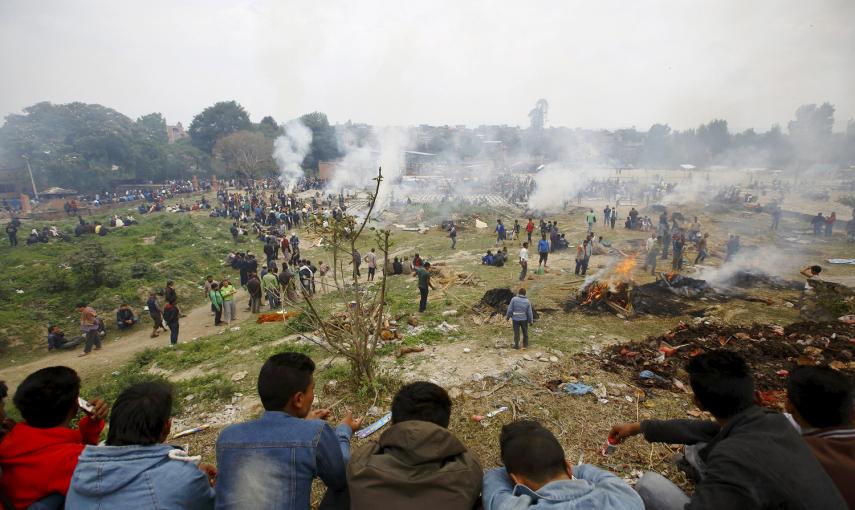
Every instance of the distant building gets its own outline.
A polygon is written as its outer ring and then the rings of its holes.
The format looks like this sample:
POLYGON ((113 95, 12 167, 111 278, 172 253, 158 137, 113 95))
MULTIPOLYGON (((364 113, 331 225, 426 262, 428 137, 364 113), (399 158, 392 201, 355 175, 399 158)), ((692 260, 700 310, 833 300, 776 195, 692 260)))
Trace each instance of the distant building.
POLYGON ((178 140, 185 138, 189 136, 180 122, 173 126, 167 125, 167 131, 168 143, 171 144, 175 143, 178 140))

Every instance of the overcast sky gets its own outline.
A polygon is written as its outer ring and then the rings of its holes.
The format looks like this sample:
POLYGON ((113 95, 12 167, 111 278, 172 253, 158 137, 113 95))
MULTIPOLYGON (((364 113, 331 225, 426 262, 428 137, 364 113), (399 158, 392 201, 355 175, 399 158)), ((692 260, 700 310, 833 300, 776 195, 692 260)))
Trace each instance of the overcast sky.
POLYGON ((163 0, 132 1, 56 0, 0 0, 0 117, 39 101, 100 103, 134 117, 157 110, 171 122, 185 122, 215 101, 235 99, 245 106, 255 121, 272 114, 280 123, 308 111, 323 110, 333 123, 350 120, 375 124, 528 124, 527 113, 539 97, 549 101, 549 125, 597 128, 635 127, 646 130, 652 122, 665 122, 681 130, 718 117, 729 120, 732 130, 753 127, 764 130, 776 122, 785 126, 799 104, 829 101, 837 107, 837 130, 855 115, 855 0, 693 0, 415 1, 163 0))

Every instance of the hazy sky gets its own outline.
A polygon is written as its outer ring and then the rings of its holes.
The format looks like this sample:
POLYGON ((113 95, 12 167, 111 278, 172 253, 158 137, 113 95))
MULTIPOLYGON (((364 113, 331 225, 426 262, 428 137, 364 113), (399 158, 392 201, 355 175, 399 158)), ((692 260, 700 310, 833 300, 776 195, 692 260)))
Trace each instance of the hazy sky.
POLYGON ((216 101, 234 99, 245 105, 255 122, 270 114, 281 122, 316 109, 327 113, 333 123, 350 120, 378 124, 528 124, 527 113, 539 97, 550 101, 549 124, 593 128, 637 127, 646 130, 652 122, 666 122, 677 128, 692 127, 716 117, 726 118, 734 129, 786 124, 799 104, 829 101, 837 107, 837 130, 855 115, 855 0, 681 0, 429 1, 311 0, 307 1, 195 0, 98 1, 90 0, 0 0, 0 117, 39 101, 101 103, 134 117, 157 110, 171 122, 189 122, 195 114, 216 101))

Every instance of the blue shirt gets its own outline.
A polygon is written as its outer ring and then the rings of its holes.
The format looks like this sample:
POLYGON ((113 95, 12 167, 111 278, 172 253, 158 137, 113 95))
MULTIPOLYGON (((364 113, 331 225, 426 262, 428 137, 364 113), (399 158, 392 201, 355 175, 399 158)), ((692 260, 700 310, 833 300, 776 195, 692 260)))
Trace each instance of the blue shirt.
POLYGON ((541 239, 538 243, 538 252, 541 253, 545 253, 549 252, 549 243, 546 239, 541 239))
POLYGON ((522 510, 534 507, 538 509, 585 510, 593 509, 613 510, 644 510, 644 504, 639 495, 625 481, 610 473, 590 465, 583 464, 573 467, 574 480, 553 481, 534 491, 523 485, 515 485, 504 468, 492 469, 485 474, 482 494, 484 510, 522 510))
POLYGON ((220 435, 216 447, 218 469, 216 503, 216 509, 299 510, 310 508, 312 480, 319 476, 329 490, 339 492, 347 489, 346 466, 350 456, 349 442, 352 431, 347 425, 340 425, 334 430, 323 421, 297 418, 280 411, 266 411, 260 419, 227 427, 220 435))

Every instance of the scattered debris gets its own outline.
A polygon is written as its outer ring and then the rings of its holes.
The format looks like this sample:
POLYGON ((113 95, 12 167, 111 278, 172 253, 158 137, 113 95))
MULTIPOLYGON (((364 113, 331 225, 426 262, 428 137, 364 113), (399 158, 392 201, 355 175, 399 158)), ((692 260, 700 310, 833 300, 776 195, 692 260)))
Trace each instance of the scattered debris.
POLYGON ((424 347, 408 347, 404 346, 406 347, 402 347, 396 351, 395 355, 399 358, 406 354, 411 353, 416 353, 425 351, 424 347))
POLYGON ((232 382, 237 382, 243 380, 247 375, 247 371, 241 371, 234 373, 231 378, 232 382))
POLYGON ((289 319, 300 315, 302 312, 298 310, 290 310, 288 311, 280 311, 269 313, 265 313, 259 314, 256 320, 258 324, 273 322, 283 322, 289 319))
POLYGON ((205 430, 211 426, 209 424, 205 424, 200 426, 189 429, 177 433, 171 438, 175 439, 186 436, 198 433, 205 430))

